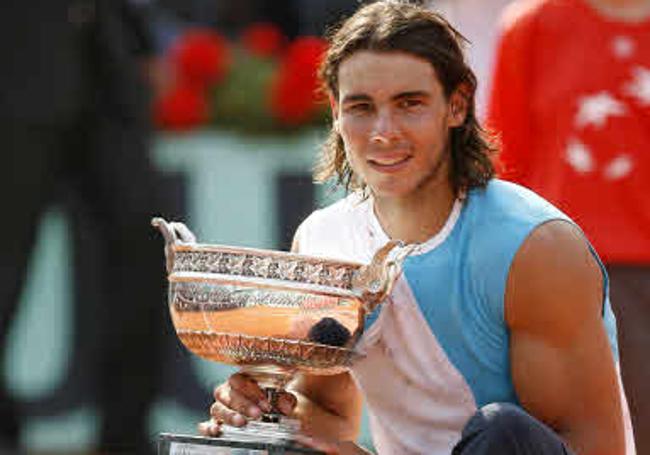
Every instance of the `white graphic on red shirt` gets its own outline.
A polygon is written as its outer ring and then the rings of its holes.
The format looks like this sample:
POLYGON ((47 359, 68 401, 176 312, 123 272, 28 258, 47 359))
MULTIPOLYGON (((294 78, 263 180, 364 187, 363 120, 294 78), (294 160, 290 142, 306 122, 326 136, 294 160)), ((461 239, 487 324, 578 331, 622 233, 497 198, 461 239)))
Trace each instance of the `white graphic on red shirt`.
POLYGON ((595 94, 578 98, 578 113, 575 121, 577 127, 581 129, 589 125, 592 125, 598 128, 602 128, 605 124, 610 116, 622 116, 628 112, 624 104, 615 98, 606 91, 602 91, 595 94))
POLYGON ((627 36, 619 35, 614 38, 611 44, 612 46, 612 50, 615 56, 621 59, 625 59, 631 57, 634 53, 636 49, 636 44, 634 40, 627 36))
POLYGON ((633 166, 633 160, 631 156, 627 154, 621 154, 608 163, 604 170, 604 175, 606 179, 611 180, 618 180, 628 176, 632 172, 633 166))
POLYGON ((585 144, 575 139, 571 139, 568 144, 565 157, 566 161, 571 165, 576 172, 583 174, 591 172, 595 169, 595 163, 590 150, 585 144))
POLYGON ((650 69, 638 66, 632 70, 633 80, 624 86, 624 90, 626 94, 637 99, 642 106, 646 106, 650 105, 650 69))

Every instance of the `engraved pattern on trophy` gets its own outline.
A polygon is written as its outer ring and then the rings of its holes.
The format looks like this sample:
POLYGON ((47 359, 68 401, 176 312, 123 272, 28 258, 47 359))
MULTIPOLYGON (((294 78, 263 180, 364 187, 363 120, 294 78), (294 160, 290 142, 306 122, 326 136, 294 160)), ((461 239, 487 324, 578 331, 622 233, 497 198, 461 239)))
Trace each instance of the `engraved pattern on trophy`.
POLYGON ((335 374, 343 372, 351 363, 355 356, 355 352, 348 349, 297 340, 290 340, 268 337, 255 337, 242 335, 204 331, 181 330, 177 332, 182 342, 193 352, 205 358, 238 365, 266 365, 271 364, 292 369, 298 368, 302 370, 319 374, 335 374))
POLYGON ((180 247, 177 252, 172 272, 191 272, 224 274, 264 278, 268 278, 314 284, 351 290, 353 273, 361 266, 338 264, 326 265, 325 263, 314 258, 308 262, 304 259, 300 261, 290 258, 284 259, 245 253, 235 253, 223 251, 183 251, 180 247))

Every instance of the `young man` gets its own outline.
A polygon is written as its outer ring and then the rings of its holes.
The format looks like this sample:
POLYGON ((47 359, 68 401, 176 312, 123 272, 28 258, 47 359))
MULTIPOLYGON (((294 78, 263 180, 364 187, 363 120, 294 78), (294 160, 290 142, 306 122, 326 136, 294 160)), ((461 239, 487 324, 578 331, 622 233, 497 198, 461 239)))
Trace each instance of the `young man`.
MULTIPOLYGON (((317 178, 336 178, 353 192, 347 198, 308 217, 296 232, 296 252, 365 262, 391 238, 417 245, 403 265, 403 273, 378 315, 372 315, 358 347, 366 355, 341 376, 300 376, 280 402, 281 410, 300 419, 310 444, 329 453, 361 453, 352 442, 358 434, 362 395, 368 406, 375 446, 380 454, 417 454, 542 453, 625 454, 625 403, 615 367, 616 344, 614 322, 607 298, 607 279, 602 266, 578 227, 548 203, 524 188, 494 179, 489 147, 474 115, 475 77, 464 61, 459 34, 439 16, 420 7, 393 1, 382 1, 363 7, 334 34, 320 73, 329 91, 334 122, 317 178)), ((239 426, 269 407, 257 385, 245 376, 235 375, 216 389, 210 420, 199 427, 204 434, 218 435, 220 421, 239 426)))

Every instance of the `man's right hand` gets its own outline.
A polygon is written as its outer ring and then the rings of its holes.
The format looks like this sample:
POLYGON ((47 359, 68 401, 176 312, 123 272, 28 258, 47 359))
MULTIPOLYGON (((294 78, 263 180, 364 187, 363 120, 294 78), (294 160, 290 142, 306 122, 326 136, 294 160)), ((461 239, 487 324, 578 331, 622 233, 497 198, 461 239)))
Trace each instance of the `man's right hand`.
MULTIPOLYGON (((270 412, 272 408, 264 392, 253 378, 243 373, 235 373, 226 382, 216 387, 213 393, 215 401, 210 408, 210 420, 200 423, 198 427, 200 433, 205 436, 218 436, 221 432, 220 425, 225 424, 238 427, 244 426, 251 419, 259 419, 264 412, 270 412)), ((291 393, 283 391, 278 393, 277 410, 286 415, 291 415, 297 403, 296 397, 291 393)))

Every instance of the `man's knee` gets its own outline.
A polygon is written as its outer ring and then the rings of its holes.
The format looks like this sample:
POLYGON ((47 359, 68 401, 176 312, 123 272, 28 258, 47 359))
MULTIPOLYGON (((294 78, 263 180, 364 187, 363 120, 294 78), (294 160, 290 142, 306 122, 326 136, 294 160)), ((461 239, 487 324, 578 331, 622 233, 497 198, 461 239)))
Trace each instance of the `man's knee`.
POLYGON ((463 431, 464 436, 480 431, 489 430, 492 432, 501 432, 506 431, 510 434, 515 433, 525 432, 530 425, 534 425, 538 422, 520 407, 509 403, 491 403, 480 408, 468 422, 463 431))
POLYGON ((453 454, 561 454, 570 453, 561 440, 551 429, 516 405, 505 403, 491 403, 479 409, 468 422, 462 432, 462 437, 453 454))

